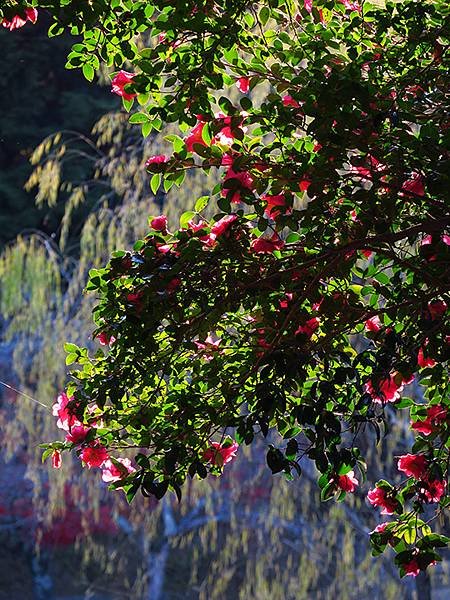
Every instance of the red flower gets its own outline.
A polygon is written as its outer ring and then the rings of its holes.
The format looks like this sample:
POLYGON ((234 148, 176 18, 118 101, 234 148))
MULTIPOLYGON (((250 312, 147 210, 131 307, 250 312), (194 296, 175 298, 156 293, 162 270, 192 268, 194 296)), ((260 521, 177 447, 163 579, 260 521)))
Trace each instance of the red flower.
POLYGON ((246 95, 249 91, 250 81, 248 77, 241 77, 237 80, 236 85, 237 89, 246 95))
MULTIPOLYGON (((265 201, 267 204, 264 211, 269 217, 275 219, 279 216, 281 211, 276 209, 276 207, 286 207, 286 199, 283 193, 276 195, 262 195, 261 200, 265 201)), ((292 209, 289 208, 284 214, 292 214, 292 209)))
POLYGON ((252 241, 250 246, 250 250, 255 253, 271 253, 276 250, 281 250, 284 246, 284 241, 280 239, 278 235, 275 232, 271 238, 266 238, 260 237, 252 241))
POLYGON ((377 332, 381 330, 382 324, 377 314, 369 319, 365 322, 365 327, 368 331, 373 332, 377 332))
POLYGON ((151 228, 155 230, 156 231, 160 231, 162 232, 167 230, 167 217, 164 215, 160 215, 160 216, 153 218, 150 223, 151 228))
POLYGON ((102 476, 102 480, 108 483, 118 481, 125 478, 130 474, 137 470, 132 466, 130 459, 126 458, 119 458, 115 460, 121 464, 121 466, 118 466, 109 459, 106 460, 103 465, 102 476))
POLYGON ((224 447, 219 443, 215 442, 211 442, 209 448, 204 452, 203 457, 204 460, 220 467, 228 463, 234 459, 236 455, 239 445, 234 441, 230 446, 224 447))
POLYGON ((425 480, 421 482, 420 493, 424 495, 429 503, 436 503, 440 501, 445 492, 446 486, 446 482, 442 480, 425 480))
POLYGON ((211 231, 211 235, 214 236, 214 239, 224 234, 230 227, 234 221, 238 218, 236 214, 227 215, 223 217, 212 226, 211 231))
POLYGON ((361 7, 358 1, 351 2, 350 0, 340 0, 340 1, 348 10, 361 12, 361 7))
POLYGON ((298 108, 301 106, 300 105, 291 95, 287 94, 282 97, 282 102, 284 107, 291 107, 298 108))
POLYGON ((66 441, 67 441, 76 445, 80 444, 84 442, 88 434, 91 430, 91 428, 81 424, 80 425, 76 425, 71 428, 69 432, 65 437, 66 441))
POLYGON ((372 396, 372 400, 377 403, 383 404, 387 402, 396 402, 400 398, 400 394, 403 389, 403 383, 398 385, 393 374, 386 378, 384 378, 375 388, 371 380, 368 381, 365 386, 366 391, 372 396))
POLYGON ((112 345, 116 341, 115 337, 105 332, 101 332, 97 337, 101 346, 108 346, 112 345))
MULTIPOLYGON (((253 190, 254 184, 253 178, 250 173, 246 171, 242 171, 236 172, 230 167, 226 173, 224 179, 224 184, 229 180, 236 180, 238 183, 240 188, 251 191, 253 190)), ((236 203, 240 202, 240 190, 235 190, 235 186, 233 186, 233 194, 231 198, 231 202, 236 203)), ((226 198, 231 188, 224 185, 224 189, 222 191, 222 196, 226 198)))
POLYGON ((447 409, 439 405, 432 405, 427 410, 427 418, 423 421, 411 422, 411 428, 416 431, 417 431, 423 435, 427 436, 434 432, 447 417, 447 409))
POLYGON ((375 488, 368 491, 367 497, 370 503, 375 507, 381 507, 382 509, 381 514, 389 515, 394 513, 398 505, 397 501, 389 496, 386 490, 381 488, 375 488))
POLYGON ((137 94, 128 92, 125 91, 125 86, 133 82, 135 74, 131 73, 121 70, 112 80, 112 87, 111 92, 116 94, 122 97, 127 101, 131 100, 137 96, 137 94))
POLYGON ((69 431, 71 427, 81 424, 74 412, 74 397, 69 398, 63 391, 57 398, 57 402, 53 406, 53 415, 58 417, 57 427, 66 431, 69 431))
POLYGON ((435 366, 437 364, 435 360, 431 358, 427 357, 425 357, 423 347, 421 347, 418 352, 418 356, 417 360, 419 367, 424 368, 428 367, 431 368, 435 366))
POLYGON ((92 443, 92 444, 83 449, 81 453, 80 452, 80 457, 85 464, 90 468, 95 467, 101 467, 105 461, 109 459, 108 453, 105 447, 101 446, 96 443, 92 443))
POLYGON ((352 470, 345 475, 338 476, 338 480, 337 484, 340 489, 346 492, 354 492, 356 488, 359 484, 359 482, 355 476, 354 471, 352 470))
POLYGON ((62 459, 60 451, 56 450, 53 450, 52 455, 52 467, 56 469, 62 468, 61 467, 62 463, 62 459))
POLYGON ((319 318, 315 317, 312 318, 305 322, 305 324, 301 326, 295 331, 295 335, 302 334, 306 335, 309 338, 311 338, 313 334, 318 328, 320 324, 320 322, 319 318))
POLYGON ((191 131, 188 136, 184 139, 187 149, 190 153, 195 151, 194 146, 196 144, 203 146, 208 146, 205 142, 202 137, 202 132, 205 125, 204 121, 200 120, 191 131))
POLYGON ((420 568, 417 561, 414 558, 410 561, 402 565, 406 575, 412 576, 415 577, 420 574, 420 568))
POLYGON ((148 158, 145 164, 146 167, 149 167, 150 165, 157 164, 163 164, 167 162, 169 158, 165 155, 155 155, 148 158))
POLYGON ((416 479, 422 479, 426 473, 428 467, 428 463, 424 455, 418 454, 420 455, 407 454, 399 457, 398 463, 398 467, 399 471, 404 472, 408 476, 413 477, 416 479))
POLYGON ((29 21, 33 24, 35 24, 37 20, 38 16, 38 10, 35 8, 29 8, 31 7, 25 9, 23 17, 19 15, 15 15, 10 21, 4 17, 0 24, 11 31, 22 27, 29 21))
POLYGON ((411 174, 411 178, 404 182, 402 186, 402 195, 404 195, 403 192, 405 192, 410 195, 419 196, 421 197, 425 195, 425 190, 424 186, 423 177, 419 173, 415 172, 411 174))
POLYGON ((384 522, 377 525, 373 531, 370 533, 383 533, 389 524, 388 522, 384 522))
POLYGON ((428 303, 428 310, 432 321, 441 319, 445 313, 447 309, 447 305, 443 300, 439 300, 428 303))

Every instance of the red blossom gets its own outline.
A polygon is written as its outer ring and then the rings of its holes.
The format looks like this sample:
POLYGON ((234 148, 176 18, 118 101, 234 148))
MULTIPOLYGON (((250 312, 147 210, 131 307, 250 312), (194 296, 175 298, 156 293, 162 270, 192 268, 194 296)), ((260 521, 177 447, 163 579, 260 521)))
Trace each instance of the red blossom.
POLYGON ((434 432, 447 418, 447 409, 439 405, 434 405, 427 408, 427 417, 424 421, 411 422, 411 428, 416 431, 417 431, 423 435, 427 436, 434 432))
MULTIPOLYGON (((223 197, 227 197, 231 190, 231 187, 227 187, 226 183, 231 180, 237 181, 241 189, 251 191, 254 189, 254 182, 253 178, 249 172, 245 171, 235 171, 230 167, 226 172, 224 178, 224 185, 221 193, 223 197)), ((239 203, 241 199, 241 195, 239 190, 235 190, 233 186, 233 192, 231 198, 231 203, 239 203)))
POLYGON ((238 450, 239 446, 234 440, 231 445, 225 447, 221 444, 216 442, 211 442, 209 448, 204 452, 203 457, 204 460, 211 463, 213 465, 222 466, 228 463, 234 459, 238 450))
POLYGON ((418 352, 418 359, 417 357, 418 366, 422 368, 431 368, 435 366, 437 364, 435 360, 431 358, 425 356, 423 347, 421 347, 418 352))
POLYGON ((301 106, 300 105, 291 95, 287 94, 282 97, 282 102, 284 107, 291 107, 298 108, 301 106))
POLYGON ((397 501, 389 496, 386 490, 381 488, 376 487, 368 492, 367 497, 370 503, 375 507, 381 507, 382 509, 381 514, 389 515, 394 513, 398 505, 397 501))
POLYGON ((395 375, 390 375, 389 377, 382 379, 375 387, 370 379, 365 386, 366 392, 370 394, 374 402, 382 404, 389 402, 396 402, 400 397, 401 392, 403 389, 403 384, 398 385, 395 378, 395 375))
POLYGON ((198 144, 202 146, 208 146, 205 142, 202 137, 202 132, 205 125, 205 121, 200 120, 194 127, 188 135, 184 139, 188 152, 195 152, 194 145, 198 144))
POLYGON ((356 478, 353 469, 345 475, 338 476, 338 480, 337 484, 340 489, 346 492, 354 492, 359 483, 358 479, 356 478))
POLYGON ((138 95, 135 93, 125 92, 125 86, 133 82, 135 74, 131 73, 121 70, 112 80, 112 87, 111 92, 123 97, 125 100, 130 101, 138 95))
POLYGON ((85 464, 88 468, 97 467, 101 467, 105 461, 109 459, 108 453, 105 447, 94 442, 82 450, 80 457, 85 464))
POLYGON ((376 315, 368 319, 365 323, 365 327, 367 331, 372 332, 378 332, 382 328, 382 324, 378 315, 376 315))
POLYGON ((74 397, 69 397, 63 392, 57 397, 57 401, 52 408, 53 415, 58 417, 57 427, 66 431, 69 431, 71 427, 81 424, 74 412, 75 406, 74 397))
POLYGON ((425 476, 428 466, 428 462, 424 455, 418 454, 420 455, 407 454, 399 457, 398 464, 398 469, 409 477, 413 477, 416 479, 421 479, 425 476))
POLYGON ((428 503, 438 503, 441 499, 445 492, 446 486, 446 482, 442 480, 429 480, 427 479, 421 482, 420 493, 425 496, 428 503))
POLYGON ((52 457, 52 467, 56 469, 60 469, 62 465, 62 461, 61 452, 57 450, 53 450, 51 457, 52 457))
POLYGON ((91 428, 81 424, 71 427, 69 433, 67 433, 65 437, 66 441, 76 445, 80 444, 84 442, 88 434, 91 430, 91 428))
POLYGON ((162 164, 167 163, 169 159, 166 155, 162 154, 163 155, 155 155, 148 158, 145 164, 146 168, 154 164, 162 164))
POLYGON ((406 575, 407 575, 415 577, 420 574, 420 568, 418 563, 416 559, 412 559, 412 560, 402 565, 406 575))
POLYGON ((301 326, 295 331, 295 335, 302 334, 306 335, 309 338, 311 338, 313 334, 318 328, 320 324, 320 320, 316 317, 312 317, 312 318, 305 322, 305 324, 301 326))
POLYGON ((121 464, 119 465, 112 462, 111 459, 107 459, 104 463, 102 469, 102 480, 107 483, 115 482, 125 478, 130 474, 137 470, 132 466, 130 459, 126 458, 118 458, 114 460, 121 464))
POLYGON ((246 95, 249 91, 250 83, 250 79, 247 77, 241 77, 237 80, 236 85, 237 89, 246 95))
POLYGON ((271 238, 266 238, 260 237, 252 241, 250 246, 250 250, 255 253, 265 253, 269 254, 276 250, 281 250, 284 246, 284 241, 280 239, 278 235, 275 232, 271 238))
POLYGON ((421 197, 425 195, 425 190, 423 178, 418 172, 412 173, 410 178, 403 183, 401 194, 405 193, 409 195, 417 196, 421 197))
POLYGON ((214 236, 214 240, 222 235, 229 229, 233 222, 237 220, 238 216, 235 214, 230 214, 223 217, 212 226, 211 231, 211 235, 214 236))
POLYGON ((161 215, 156 217, 151 220, 150 225, 153 230, 163 232, 167 230, 167 218, 165 215, 161 215))
MULTIPOLYGON (((275 208, 278 207, 286 207, 286 199, 284 194, 279 194, 275 195, 262 195, 260 199, 267 203, 264 212, 270 217, 275 219, 279 216, 281 211, 275 208)), ((292 214, 292 209, 290 207, 284 214, 292 214)))
POLYGON ((11 31, 18 29, 24 26, 28 21, 35 25, 38 17, 38 9, 29 7, 24 9, 24 16, 16 15, 10 20, 3 18, 1 22, 2 26, 11 31))
POLYGON ((109 334, 105 332, 101 332, 97 337, 98 340, 101 346, 108 346, 113 345, 116 340, 114 336, 109 334))
POLYGON ((432 321, 437 320, 442 318, 445 313, 447 309, 447 305, 443 300, 439 300, 428 303, 428 311, 432 321))

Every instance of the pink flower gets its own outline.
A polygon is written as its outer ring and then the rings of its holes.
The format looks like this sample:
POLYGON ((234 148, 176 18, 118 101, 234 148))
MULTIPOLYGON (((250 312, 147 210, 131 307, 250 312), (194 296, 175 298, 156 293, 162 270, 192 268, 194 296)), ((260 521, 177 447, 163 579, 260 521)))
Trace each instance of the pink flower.
POLYGON ((106 448, 94 442, 82 450, 80 457, 85 464, 90 468, 95 467, 101 467, 104 462, 108 460, 109 456, 106 448))
POLYGON ((73 397, 69 397, 63 392, 57 397, 57 401, 52 408, 53 415, 58 417, 57 427, 66 431, 69 431, 71 427, 81 424, 74 412, 76 405, 73 397))
POLYGON ((354 471, 352 470, 345 475, 338 476, 338 480, 337 484, 340 489, 346 492, 354 492, 356 488, 359 484, 359 482, 355 476, 354 471))
POLYGON ((184 139, 187 149, 190 153, 195 151, 194 146, 196 144, 206 147, 207 145, 202 137, 202 132, 204 127, 206 123, 204 121, 200 120, 191 131, 188 136, 184 139))
POLYGON ((91 428, 81 424, 72 427, 65 437, 66 441, 76 445, 80 444, 84 442, 88 434, 91 430, 91 428))
POLYGON ((404 182, 401 189, 402 191, 401 193, 405 192, 409 195, 419 196, 421 197, 425 195, 425 190, 424 186, 423 177, 419 173, 415 172, 411 174, 411 178, 404 182))
POLYGON ((33 24, 35 24, 37 20, 38 16, 38 10, 35 8, 31 8, 29 7, 24 9, 24 16, 16 15, 10 20, 5 18, 1 21, 1 25, 7 29, 11 31, 18 29, 22 27, 29 21, 33 24))
POLYGON ((412 576, 415 577, 420 574, 420 568, 417 561, 414 558, 410 561, 402 565, 406 575, 412 576))
POLYGON ((254 180, 250 173, 243 171, 236 172, 230 167, 225 174, 224 179, 224 185, 221 194, 223 197, 227 197, 231 189, 234 191, 231 197, 231 203, 239 203, 241 198, 240 190, 235 187, 239 187, 243 190, 253 191, 254 186, 254 180), (237 185, 232 184, 228 186, 226 184, 232 181, 237 185))
POLYGON ((425 357, 423 347, 421 347, 418 352, 418 359, 417 357, 418 366, 422 368, 431 368, 435 366, 437 364, 435 360, 431 358, 427 357, 425 357))
POLYGON ((62 461, 61 452, 57 450, 53 450, 52 455, 52 467, 56 469, 60 469, 62 465, 62 461))
POLYGON ((284 241, 280 239, 278 235, 275 232, 271 238, 266 238, 260 237, 252 241, 250 247, 250 251, 257 253, 264 253, 269 254, 276 250, 281 250, 284 246, 284 241))
POLYGON ((247 77, 241 77, 237 80, 236 84, 236 88, 237 86, 238 90, 245 94, 249 93, 250 79, 247 77))
POLYGON ((298 108, 301 106, 300 105, 291 95, 287 94, 282 97, 282 102, 284 107, 291 107, 298 108))
POLYGON ((399 457, 398 463, 398 467, 399 471, 404 472, 407 476, 412 477, 416 479, 422 479, 426 472, 428 467, 428 463, 424 455, 418 454, 420 455, 407 454, 399 457))
POLYGON ((153 230, 163 232, 167 230, 167 218, 165 215, 161 215, 157 217, 156 217, 151 220, 150 225, 153 230))
POLYGON ((350 0, 340 0, 340 1, 347 9, 352 11, 356 11, 360 12, 361 11, 361 7, 358 1, 351 2, 350 0))
POLYGON ((163 155, 155 155, 148 158, 145 164, 146 167, 156 164, 158 165, 166 163, 169 160, 167 156, 162 154, 163 155))
POLYGON ((234 459, 236 455, 239 445, 234 441, 230 446, 224 447, 219 443, 215 442, 211 442, 209 448, 204 452, 203 457, 204 460, 220 467, 228 463, 234 459))
POLYGON ((302 334, 306 335, 309 338, 311 338, 313 334, 318 328, 320 324, 320 320, 316 317, 312 317, 312 318, 308 320, 305 324, 301 326, 295 331, 295 335, 302 334))
POLYGON ((105 332, 101 332, 97 337, 101 346, 108 346, 113 345, 116 340, 117 339, 113 336, 105 332))
POLYGON ((211 235, 214 236, 214 239, 224 234, 230 227, 234 221, 238 218, 236 214, 230 214, 223 217, 212 226, 211 231, 211 235))
POLYGON ((427 436, 434 432, 447 417, 447 409, 439 405, 432 405, 427 410, 427 418, 423 421, 411 422, 411 428, 416 431, 417 431, 423 435, 427 436))
POLYGON ((373 332, 377 332, 381 330, 382 324, 378 315, 376 315, 368 319, 365 323, 365 327, 368 331, 373 332))
POLYGON ((429 503, 438 503, 444 494, 446 487, 446 482, 442 480, 425 480, 421 482, 420 493, 424 495, 429 503))
POLYGON ((112 87, 111 92, 123 97, 125 100, 130 101, 138 95, 135 93, 125 92, 125 86, 133 82, 135 74, 131 73, 121 70, 112 80, 112 87))
POLYGON ((125 478, 130 474, 137 470, 132 466, 130 459, 126 458, 119 458, 115 460, 121 465, 117 465, 110 460, 112 459, 107 459, 104 463, 102 469, 102 480, 107 483, 115 482, 125 478))
POLYGON ((388 496, 386 490, 377 487, 368 491, 367 497, 370 503, 375 507, 381 507, 382 509, 381 514, 389 515, 394 513, 396 509, 398 504, 396 500, 388 496))
POLYGON ((304 8, 308 11, 306 12, 311 13, 312 11, 313 5, 313 1, 311 0, 304 0, 304 8))
POLYGON ((372 396, 372 400, 377 403, 383 404, 387 402, 396 402, 400 398, 400 394, 403 389, 403 384, 398 385, 395 380, 394 376, 392 374, 387 378, 383 378, 375 388, 371 380, 368 381, 365 386, 365 390, 372 396))
POLYGON ((201 230, 204 229, 208 226, 206 222, 202 220, 201 220, 197 223, 193 222, 195 221, 190 220, 188 223, 188 227, 192 232, 196 233, 201 230))
POLYGON ((377 525, 373 531, 370 533, 383 533, 389 524, 388 522, 384 522, 377 525))

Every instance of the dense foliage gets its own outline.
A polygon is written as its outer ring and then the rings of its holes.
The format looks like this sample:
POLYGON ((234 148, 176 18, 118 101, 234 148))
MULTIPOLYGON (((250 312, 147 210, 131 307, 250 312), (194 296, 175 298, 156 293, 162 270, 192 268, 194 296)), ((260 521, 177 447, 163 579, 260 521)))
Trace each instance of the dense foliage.
MULTIPOLYGON (((89 80, 102 60, 119 69, 127 59, 134 71, 119 71, 112 84, 130 111, 136 97, 140 106, 129 121, 141 124, 144 136, 168 122, 178 122, 186 137, 172 136, 173 154, 148 157, 151 190, 181 184, 188 169, 225 169, 221 184, 181 217, 179 230, 169 232, 164 215, 150 219, 150 234, 136 243, 133 252, 116 251, 106 268, 93 270, 88 288, 101 297, 94 314, 99 342, 110 349, 90 357, 86 349, 67 343, 67 363, 81 365, 54 407, 67 441, 51 444, 46 452, 59 467, 62 449, 74 449, 88 467, 102 467, 105 476, 131 500, 138 490, 161 499, 170 488, 180 497, 185 478, 220 473, 242 442, 250 445, 258 434, 271 437, 266 460, 273 473, 301 474, 300 458, 307 457, 316 463, 323 500, 356 490, 366 466, 358 447, 358 434, 369 426, 379 433, 389 411, 408 409, 416 436, 411 452, 398 458, 398 468, 407 477, 395 486, 382 479, 368 494, 369 502, 396 518, 378 526, 371 538, 375 555, 392 545, 401 574, 415 575, 440 558, 436 549, 446 545, 449 539, 432 532, 429 523, 448 506, 448 375, 445 369, 450 331, 447 318, 449 245, 448 226, 448 38, 448 7, 441 1, 388 3, 382 6, 344 2, 237 2, 175 3, 119 2, 30 2, 54 14, 53 35, 66 27, 84 36, 69 56, 69 66, 80 66, 89 80), (425 388, 424 402, 417 404, 401 394, 418 377, 425 388), (202 219, 202 211, 215 200, 220 211, 212 221, 202 219), (243 94, 238 105, 228 99, 228 87, 236 85, 243 94), (145 48, 133 40, 144 31, 156 38, 145 48), (258 86, 267 86, 262 102, 256 103, 249 93, 258 86), (133 465, 121 452, 137 447, 133 465)), ((5 14, 7 27, 16 8, 5 14)))

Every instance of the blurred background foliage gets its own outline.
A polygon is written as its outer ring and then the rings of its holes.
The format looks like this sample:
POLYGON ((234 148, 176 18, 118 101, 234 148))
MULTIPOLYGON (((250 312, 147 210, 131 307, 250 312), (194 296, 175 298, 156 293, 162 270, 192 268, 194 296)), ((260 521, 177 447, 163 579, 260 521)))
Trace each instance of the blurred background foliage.
MULTIPOLYGON (((171 498, 160 503, 139 497, 129 510, 120 492, 108 493, 97 472, 82 472, 78 461, 66 461, 60 472, 41 464, 40 441, 54 439, 56 426, 50 407, 65 381, 64 341, 85 345, 92 332, 91 311, 97 298, 82 294, 89 268, 103 264, 112 250, 127 248, 147 231, 147 217, 165 211, 172 227, 177 226, 179 215, 213 187, 217 175, 191 174, 180 189, 173 188, 168 195, 151 193, 144 163, 148 156, 170 150, 163 135, 180 132, 168 128, 156 137, 143 139, 106 86, 87 85, 78 73, 63 68, 70 41, 63 37, 51 40, 46 38, 46 22, 14 33, 0 31, 4 67, 0 85, 0 296, 0 380, 30 397, 18 394, 10 388, 0 388, 0 421, 2 445, 0 467, 0 600, 49 599, 140 600, 185 599, 220 600, 229 596, 244 600, 375 599, 441 600, 449 590, 448 561, 417 581, 399 580, 390 558, 371 559, 367 533, 377 524, 360 491, 341 504, 321 504, 312 466, 305 464, 302 479, 291 482, 271 476, 264 463, 265 439, 256 447, 240 449, 238 458, 219 480, 193 481, 181 505, 171 498)), ((375 450, 367 450, 371 481, 386 473, 393 455, 402 451, 408 428, 388 413, 390 433, 375 450)), ((420 389, 412 388, 408 395, 420 395, 420 389)), ((367 442, 376 434, 367 431, 367 442)))

